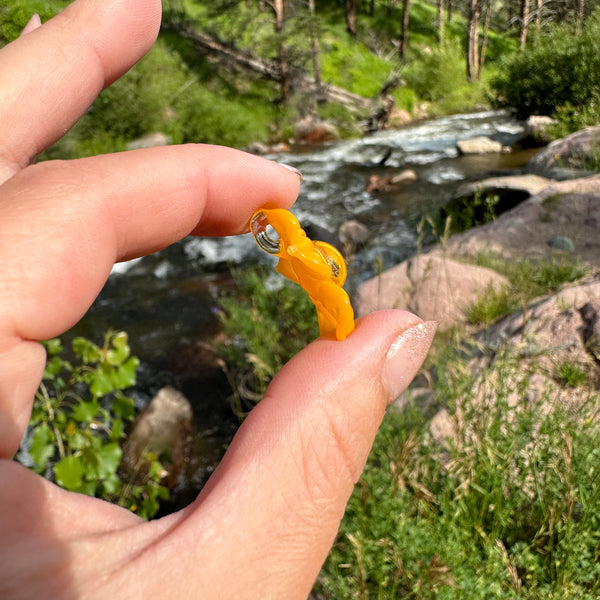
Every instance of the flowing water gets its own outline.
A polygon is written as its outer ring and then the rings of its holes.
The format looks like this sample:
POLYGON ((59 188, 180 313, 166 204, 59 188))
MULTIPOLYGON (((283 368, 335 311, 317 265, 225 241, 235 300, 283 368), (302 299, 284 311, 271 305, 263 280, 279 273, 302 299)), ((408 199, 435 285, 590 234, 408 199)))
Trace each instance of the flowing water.
MULTIPOLYGON (((300 196, 293 210, 305 228, 310 227, 333 237, 341 224, 351 219, 357 219, 370 230, 370 242, 356 256, 352 266, 353 285, 375 273, 375 269, 394 265, 416 252, 418 240, 416 227, 422 216, 432 213, 449 199, 461 183, 501 173, 511 173, 523 168, 532 153, 521 151, 504 154, 460 156, 456 149, 456 141, 484 135, 511 147, 523 135, 523 126, 505 112, 490 111, 439 118, 397 130, 382 131, 364 138, 315 147, 298 147, 287 153, 269 155, 273 159, 296 166, 305 176, 300 196), (394 192, 377 194, 367 192, 367 184, 371 175, 390 175, 404 169, 413 169, 418 178, 394 192)), ((227 267, 269 260, 256 246, 250 235, 222 239, 188 238, 150 257, 117 265, 102 293, 76 331, 98 340, 108 327, 129 331, 133 352, 141 358, 139 404, 143 403, 162 386, 169 384, 183 391, 194 405, 198 431, 196 437, 201 450, 188 469, 190 498, 203 482, 219 458, 237 423, 227 402, 228 388, 226 379, 204 342, 217 332, 213 292, 229 282, 227 267)))

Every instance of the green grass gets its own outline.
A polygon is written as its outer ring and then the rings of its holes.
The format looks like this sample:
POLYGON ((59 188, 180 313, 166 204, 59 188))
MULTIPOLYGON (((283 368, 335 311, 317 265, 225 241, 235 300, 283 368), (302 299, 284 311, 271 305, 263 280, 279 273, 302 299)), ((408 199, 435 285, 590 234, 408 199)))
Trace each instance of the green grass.
POLYGON ((598 419, 600 400, 597 394, 587 397, 577 413, 551 402, 553 392, 549 387, 534 401, 527 392, 531 372, 524 372, 518 358, 507 355, 497 358, 492 366, 474 375, 451 349, 438 364, 438 383, 434 391, 434 406, 446 406, 453 436, 452 440, 433 439, 422 411, 414 406, 401 413, 391 411, 385 419, 366 468, 349 503, 338 537, 319 579, 324 596, 338 600, 388 598, 464 600, 495 599, 596 598, 600 592, 600 482, 598 466, 600 457, 600 429, 598 419))
POLYGON ((468 321, 475 325, 488 325, 499 319, 512 313, 535 298, 557 291, 563 284, 572 282, 584 276, 586 272, 582 266, 579 258, 564 254, 553 254, 544 258, 509 261, 491 253, 483 252, 478 255, 477 265, 492 269, 509 278, 510 285, 499 290, 491 287, 485 290, 476 301, 471 304, 467 313, 468 321))

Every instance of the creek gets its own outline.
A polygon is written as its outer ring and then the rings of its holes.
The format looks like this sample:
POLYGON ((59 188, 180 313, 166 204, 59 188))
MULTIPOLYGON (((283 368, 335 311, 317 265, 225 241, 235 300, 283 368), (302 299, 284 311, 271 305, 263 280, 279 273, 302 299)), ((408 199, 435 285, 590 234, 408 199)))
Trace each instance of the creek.
MULTIPOLYGON (((296 166, 304 176, 300 196, 293 210, 303 226, 334 235, 342 223, 355 218, 368 228, 371 240, 353 257, 351 286, 415 254, 418 243, 417 225, 422 217, 432 213, 450 199, 460 184, 493 175, 520 172, 531 156, 531 151, 517 150, 507 154, 459 155, 455 147, 458 140, 485 135, 511 147, 523 136, 524 127, 506 112, 489 111, 434 119, 396 130, 387 130, 362 138, 317 146, 298 146, 285 153, 268 155, 272 159, 296 166), (371 175, 391 175, 405 169, 415 170, 418 179, 390 193, 369 193, 366 188, 371 175)), ((139 389, 134 397, 141 408, 161 386, 171 385, 183 392, 194 406, 196 423, 195 448, 188 462, 186 478, 175 492, 175 507, 190 501, 216 465, 238 424, 228 402, 230 387, 208 344, 218 330, 214 292, 232 283, 228 268, 270 260, 257 247, 250 235, 227 238, 188 238, 154 255, 117 265, 98 299, 74 331, 98 341, 107 328, 123 329, 129 333, 132 351, 143 361, 138 373, 139 389)))

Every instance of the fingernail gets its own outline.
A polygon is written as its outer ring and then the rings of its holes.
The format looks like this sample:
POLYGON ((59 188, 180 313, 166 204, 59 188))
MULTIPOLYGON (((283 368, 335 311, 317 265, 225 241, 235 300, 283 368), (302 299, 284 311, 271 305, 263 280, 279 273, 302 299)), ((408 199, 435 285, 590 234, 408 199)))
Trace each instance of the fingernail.
POLYGON ((399 334, 392 343, 388 351, 382 373, 382 382, 389 394, 389 403, 393 402, 408 386, 419 370, 425 358, 433 340, 438 324, 434 321, 426 321, 413 326, 399 334))
POLYGON ((22 36, 33 31, 41 26, 41 19, 39 14, 35 13, 30 19, 29 21, 22 31, 20 35, 22 36))
POLYGON ((284 168, 294 173, 299 176, 301 183, 303 180, 303 176, 301 172, 296 168, 288 164, 279 162, 278 164, 284 168))

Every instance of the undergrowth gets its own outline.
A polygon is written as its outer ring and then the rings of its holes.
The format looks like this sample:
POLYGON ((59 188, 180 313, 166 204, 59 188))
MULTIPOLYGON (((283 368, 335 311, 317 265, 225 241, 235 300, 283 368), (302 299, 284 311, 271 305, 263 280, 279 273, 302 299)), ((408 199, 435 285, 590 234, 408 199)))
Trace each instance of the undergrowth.
POLYGON ((600 594, 600 422, 600 397, 596 394, 583 397, 576 412, 554 401, 554 391, 549 387, 534 395, 528 388, 532 373, 523 371, 518 359, 507 354, 485 369, 473 375, 452 348, 438 363, 438 379, 432 404, 446 408, 448 438, 434 437, 421 409, 411 405, 401 413, 393 409, 386 417, 365 470, 351 498, 335 544, 319 579, 321 590, 327 598, 346 599, 407 598, 451 600, 573 598, 591 600, 600 594))
POLYGON ((133 421, 135 414, 134 400, 125 391, 135 384, 138 359, 130 354, 127 334, 123 332, 108 332, 101 347, 80 336, 72 341, 72 359, 66 358, 66 351, 58 338, 44 343, 48 356, 42 382, 35 396, 28 430, 17 458, 24 464, 67 490, 101 498, 125 507, 145 518, 150 518, 158 512, 160 500, 169 498, 169 490, 161 485, 164 470, 156 455, 143 456, 149 465, 148 472, 137 481, 131 481, 120 473, 122 453, 121 445, 127 425, 133 421))
POLYGON ((509 261, 491 253, 481 252, 476 260, 479 266, 490 268, 507 277, 510 284, 499 289, 490 285, 469 308, 467 315, 470 323, 478 325, 488 325, 500 318, 515 312, 535 298, 557 291, 561 285, 575 281, 584 276, 586 272, 578 256, 574 258, 567 254, 553 254, 535 259, 523 259, 515 261, 509 261))

